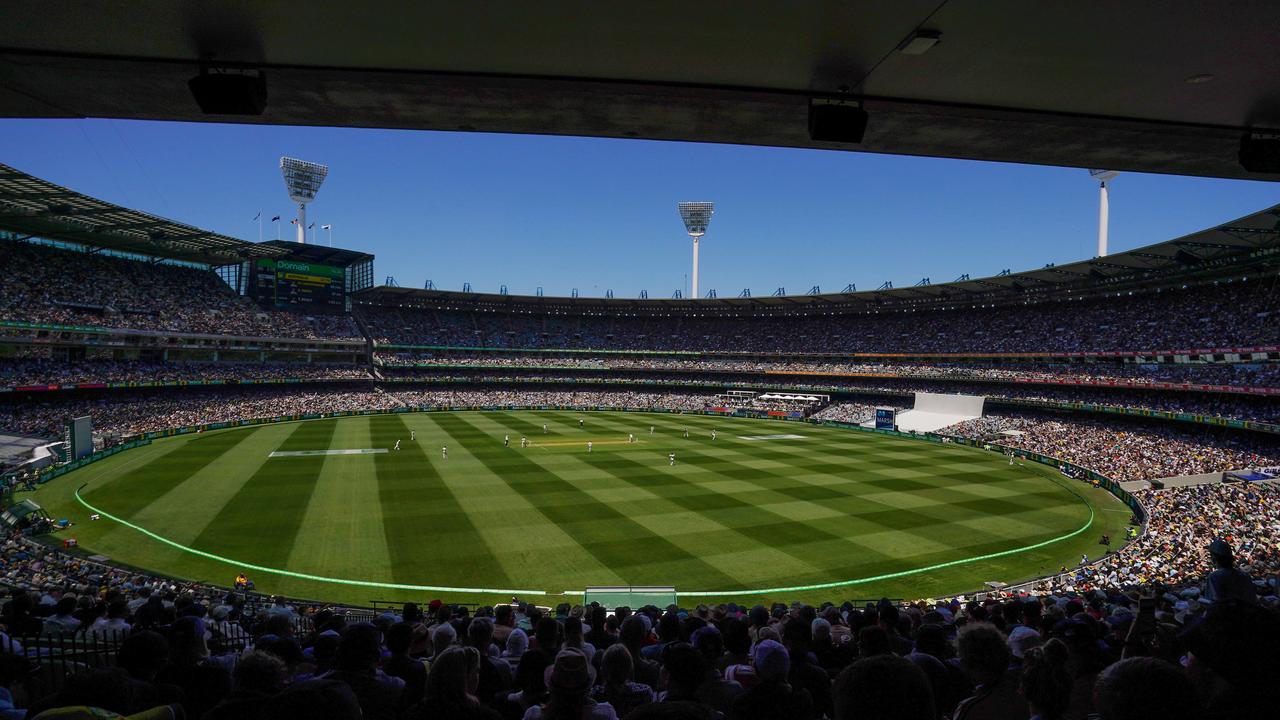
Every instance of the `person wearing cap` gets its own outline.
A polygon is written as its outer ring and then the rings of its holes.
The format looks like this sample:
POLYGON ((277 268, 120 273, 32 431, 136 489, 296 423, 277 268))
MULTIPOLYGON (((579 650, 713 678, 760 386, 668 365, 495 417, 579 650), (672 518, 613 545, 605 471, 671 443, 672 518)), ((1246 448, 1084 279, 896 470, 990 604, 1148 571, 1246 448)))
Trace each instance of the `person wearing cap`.
POLYGON ((1204 598, 1212 603, 1232 600, 1251 604, 1256 602, 1256 589, 1249 575, 1235 567, 1233 552, 1229 544, 1221 539, 1216 539, 1208 545, 1208 553, 1217 569, 1208 576, 1205 585, 1204 598))
POLYGON ((532 706, 526 711, 523 720, 617 720, 617 713, 610 704, 592 700, 589 694, 594 684, 596 673, 585 653, 576 648, 566 647, 559 651, 552 666, 545 669, 544 678, 549 694, 548 702, 540 706, 532 706))
POLYGON ((787 681, 790 668, 790 658, 784 646, 775 640, 767 639, 757 643, 752 654, 756 684, 734 700, 729 716, 730 720, 774 720, 781 717, 790 720, 804 720, 813 716, 813 701, 807 690, 794 690, 787 681))

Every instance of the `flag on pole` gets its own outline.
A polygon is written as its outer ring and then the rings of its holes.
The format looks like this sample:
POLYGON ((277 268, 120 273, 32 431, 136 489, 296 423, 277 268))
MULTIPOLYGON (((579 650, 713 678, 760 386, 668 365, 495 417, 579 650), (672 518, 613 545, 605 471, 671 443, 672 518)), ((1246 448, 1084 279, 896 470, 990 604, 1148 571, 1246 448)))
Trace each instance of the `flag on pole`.
POLYGON ((308 227, 308 229, 313 229, 315 228, 315 224, 313 221, 308 227))
POLYGON ((295 226, 298 222, 299 221, 295 218, 293 219, 291 219, 291 224, 295 224, 295 226))
POLYGON ((260 212, 255 216, 254 221, 258 221, 259 220, 261 216, 261 212, 260 212))
POLYGON ((330 230, 333 226, 330 224, 326 224, 321 226, 322 229, 330 230))
POLYGON ((273 216, 271 220, 273 222, 279 221, 280 220, 280 216, 273 216))

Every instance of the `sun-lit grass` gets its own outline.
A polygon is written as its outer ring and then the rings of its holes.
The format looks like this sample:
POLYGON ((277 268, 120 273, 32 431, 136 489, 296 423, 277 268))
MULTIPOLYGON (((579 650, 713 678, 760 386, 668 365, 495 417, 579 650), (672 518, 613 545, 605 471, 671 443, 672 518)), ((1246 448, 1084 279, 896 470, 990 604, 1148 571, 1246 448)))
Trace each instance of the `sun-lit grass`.
MULTIPOLYGON (((590 585, 674 585, 680 591, 724 591, 716 598, 742 601, 930 596, 974 590, 990 579, 1011 582, 1076 563, 1082 553, 1097 555, 1099 534, 1119 538, 1128 513, 1107 493, 1059 477, 1049 468, 1022 466, 979 450, 794 423, 667 414, 550 412, 416 413, 277 424, 161 440, 57 479, 37 492, 36 501, 77 524, 69 531, 87 551, 176 576, 227 584, 240 567, 184 551, 108 519, 92 522, 73 494, 82 484, 85 502, 177 544, 242 563, 335 579, 414 585, 548 591, 547 602, 590 585), (1069 539, 1015 554, 839 588, 748 595, 733 591, 799 586, 881 576, 1021 548, 1073 533, 1090 521, 1093 526, 1069 539), (272 451, 384 448, 386 453, 268 457, 272 451), (801 439, 748 440, 741 437, 796 433, 801 439)), ((497 593, 445 593, 349 586, 250 570, 260 590, 347 602, 435 598, 483 602, 510 599, 497 593)))

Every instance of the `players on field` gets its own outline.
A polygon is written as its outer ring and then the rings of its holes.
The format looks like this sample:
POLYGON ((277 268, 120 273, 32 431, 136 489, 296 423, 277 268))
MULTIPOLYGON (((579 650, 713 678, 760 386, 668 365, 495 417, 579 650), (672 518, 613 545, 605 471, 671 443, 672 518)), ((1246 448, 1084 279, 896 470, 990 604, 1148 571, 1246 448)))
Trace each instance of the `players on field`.
POLYGON ((411 430, 411 441, 416 441, 416 430, 411 430))
POLYGON ((442 446, 442 458, 447 460, 448 456, 448 450, 447 446, 442 446))
POLYGON ((528 444, 528 441, 526 437, 522 435, 521 440, 521 448, 527 448, 528 444))
POLYGON ((628 443, 635 443, 636 441, 635 435, 631 433, 629 433, 628 438, 628 443))
POLYGON ((589 454, 593 452, 593 443, 590 441, 588 441, 587 446, 587 451, 589 454))
POLYGON ((654 434, 655 430, 654 426, 651 425, 649 429, 649 434, 652 435, 654 434))
POLYGON ((579 425, 580 429, 582 429, 584 424, 584 420, 580 418, 579 421, 579 425))
POLYGON ((544 434, 548 434, 548 426, 544 423, 542 426, 542 430, 544 434))
POLYGON ((669 465, 674 467, 675 463, 675 454, 676 453, 673 452, 669 453, 669 465))
POLYGON ((397 439, 394 446, 394 450, 398 451, 399 449, 400 451, 401 441, 397 439))
POLYGON ((509 447, 510 437, 509 435, 505 435, 504 438, 504 447, 509 447))
POLYGON ((711 432, 711 437, 712 441, 715 441, 717 437, 717 431, 713 429, 711 432))
POLYGON ((686 439, 689 437, 689 432, 687 428, 682 429, 682 437, 686 439))

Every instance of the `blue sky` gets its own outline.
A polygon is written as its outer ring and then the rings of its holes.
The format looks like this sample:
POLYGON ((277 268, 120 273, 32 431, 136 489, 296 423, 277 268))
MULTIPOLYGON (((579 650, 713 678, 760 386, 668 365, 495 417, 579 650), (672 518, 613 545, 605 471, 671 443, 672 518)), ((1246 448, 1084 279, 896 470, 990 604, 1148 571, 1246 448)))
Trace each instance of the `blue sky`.
MULTIPOLYGON (((90 120, 0 121, 0 161, 87 194, 248 240, 258 239, 255 213, 283 216, 281 235, 288 238, 293 211, 279 174, 278 158, 287 155, 330 165, 330 175, 309 210, 309 220, 333 224, 334 245, 375 253, 378 284, 391 274, 401 286, 421 286, 428 277, 438 288, 495 291, 504 283, 512 293, 566 294, 635 296, 644 288, 653 297, 666 297, 685 284, 692 252, 674 205, 680 200, 713 200, 718 208, 701 249, 701 285, 727 297, 749 287, 756 296, 784 287, 796 295, 815 285, 837 292, 850 282, 869 290, 890 279, 899 288, 929 276, 934 283, 1087 258, 1095 251, 1098 190, 1084 170, 896 156, 718 145, 532 136, 90 120)), ((1111 194, 1111 249, 1122 250, 1170 239, 1280 202, 1280 184, 1124 173, 1114 182, 1111 194)), ((272 224, 263 224, 265 238, 276 237, 272 224)))

